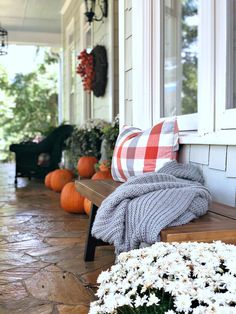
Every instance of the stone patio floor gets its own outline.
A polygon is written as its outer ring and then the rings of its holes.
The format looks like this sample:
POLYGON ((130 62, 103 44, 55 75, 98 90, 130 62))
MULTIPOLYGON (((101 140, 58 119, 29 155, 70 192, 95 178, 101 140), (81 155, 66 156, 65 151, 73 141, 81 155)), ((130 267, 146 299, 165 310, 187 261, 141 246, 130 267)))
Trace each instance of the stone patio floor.
POLYGON ((94 293, 96 289, 96 280, 99 273, 114 264, 114 251, 112 247, 106 246, 97 248, 94 262, 83 262, 83 255, 87 229, 88 219, 86 215, 68 214, 61 209, 59 203, 59 194, 45 188, 43 183, 36 180, 18 179, 18 188, 14 188, 14 164, 0 164, 0 314, 78 314, 88 313, 90 301, 94 300, 94 293))

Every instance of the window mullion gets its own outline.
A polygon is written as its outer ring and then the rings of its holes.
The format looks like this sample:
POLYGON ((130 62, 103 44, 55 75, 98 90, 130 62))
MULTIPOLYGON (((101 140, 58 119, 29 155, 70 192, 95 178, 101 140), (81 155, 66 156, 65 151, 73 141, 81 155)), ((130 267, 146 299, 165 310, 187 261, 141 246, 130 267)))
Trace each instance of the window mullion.
POLYGON ((215 97, 215 87, 214 89, 215 81, 215 0, 200 0, 199 17, 200 15, 199 32, 199 53, 198 76, 198 131, 199 135, 210 133, 214 131, 214 117, 215 111, 214 107, 215 97))

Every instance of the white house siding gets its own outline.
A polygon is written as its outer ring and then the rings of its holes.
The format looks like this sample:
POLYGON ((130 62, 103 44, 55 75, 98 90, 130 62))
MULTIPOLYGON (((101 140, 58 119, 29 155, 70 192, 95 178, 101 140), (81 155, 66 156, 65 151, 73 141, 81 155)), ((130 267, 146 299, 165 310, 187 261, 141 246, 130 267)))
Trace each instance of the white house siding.
POLYGON ((93 111, 92 116, 95 118, 99 118, 111 121, 118 112, 118 47, 118 0, 113 1, 109 1, 109 9, 108 18, 104 20, 104 23, 98 22, 94 22, 93 35, 93 41, 94 45, 101 45, 105 46, 107 50, 108 62, 108 82, 106 90, 106 93, 104 97, 93 97, 93 111))
MULTIPOLYGON (((118 95, 119 91, 118 84, 118 9, 118 0, 115 0, 111 2, 109 0, 109 7, 108 18, 104 18, 104 22, 93 22, 92 31, 93 46, 99 44, 105 46, 107 50, 108 62, 108 81, 105 96, 97 98, 92 95, 92 109, 91 116, 94 118, 100 118, 111 121, 118 112, 118 95), (114 15, 111 14, 113 10, 114 15)), ((80 76, 76 74, 75 85, 75 105, 73 109, 73 117, 70 117, 70 106, 68 96, 68 84, 67 69, 68 65, 67 56, 67 51, 66 30, 72 19, 74 18, 74 28, 75 48, 76 56, 80 53, 81 49, 81 4, 85 1, 79 0, 72 0, 69 5, 66 11, 62 16, 62 30, 63 52, 63 120, 79 125, 86 119, 86 108, 84 108, 84 95, 83 88, 80 76)))
MULTIPOLYGON (((82 86, 81 81, 77 74, 75 77, 75 96, 76 104, 73 109, 74 115, 73 121, 71 121, 70 116, 70 109, 68 97, 68 88, 69 82, 67 74, 68 69, 67 54, 68 49, 67 44, 66 31, 68 26, 74 17, 74 31, 75 49, 76 55, 79 51, 80 35, 80 21, 79 17, 80 11, 80 6, 83 1, 72 0, 64 15, 62 15, 62 35, 63 57, 63 93, 62 100, 63 116, 63 120, 71 123, 78 124, 82 123, 83 116, 83 112, 82 103, 79 101, 82 90, 82 86)), ((76 71, 76 64, 75 69, 76 71)))
POLYGON ((216 145, 182 145, 181 147, 179 159, 181 162, 188 163, 192 163, 196 165, 202 169, 205 179, 205 183, 211 192, 214 200, 228 205, 236 207, 236 162, 235 164, 236 156, 236 146, 216 145))

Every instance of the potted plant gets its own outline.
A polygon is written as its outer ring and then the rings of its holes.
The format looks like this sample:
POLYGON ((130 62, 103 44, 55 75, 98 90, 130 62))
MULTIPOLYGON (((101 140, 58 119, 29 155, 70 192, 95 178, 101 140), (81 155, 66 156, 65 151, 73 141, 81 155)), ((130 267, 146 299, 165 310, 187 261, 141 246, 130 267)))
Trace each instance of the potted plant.
POLYGON ((101 150, 101 162, 105 160, 106 160, 107 163, 111 162, 115 145, 119 132, 119 116, 117 115, 114 120, 111 124, 107 124, 102 130, 103 134, 103 138, 101 150))
POLYGON ((224 244, 220 242, 210 243, 169 243, 159 242, 150 247, 142 249, 134 250, 119 255, 116 264, 108 271, 101 273, 98 279, 99 287, 97 294, 98 300, 91 303, 90 314, 110 313, 115 314, 126 314, 131 313, 135 314, 161 313, 172 314, 177 313, 210 314, 235 313, 236 305, 235 292, 236 294, 236 246, 224 244))
POLYGON ((108 124, 105 121, 98 119, 95 120, 91 119, 85 122, 82 126, 75 128, 72 134, 66 142, 66 149, 67 159, 69 159, 71 164, 74 171, 77 171, 77 164, 80 157, 86 156, 95 157, 98 161, 101 155, 100 151, 103 133, 102 130, 108 124))

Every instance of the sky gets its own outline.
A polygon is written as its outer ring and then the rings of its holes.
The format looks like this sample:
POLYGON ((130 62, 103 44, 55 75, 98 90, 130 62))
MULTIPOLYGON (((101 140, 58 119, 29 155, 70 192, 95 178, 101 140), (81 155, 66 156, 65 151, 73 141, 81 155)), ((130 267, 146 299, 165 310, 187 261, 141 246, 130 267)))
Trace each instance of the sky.
POLYGON ((40 49, 37 56, 37 47, 35 46, 12 45, 9 45, 8 50, 8 54, 4 56, 0 56, 0 65, 2 65, 6 68, 9 75, 11 81, 14 77, 16 73, 22 73, 24 74, 32 72, 36 67, 37 64, 43 61, 43 49, 40 49))

